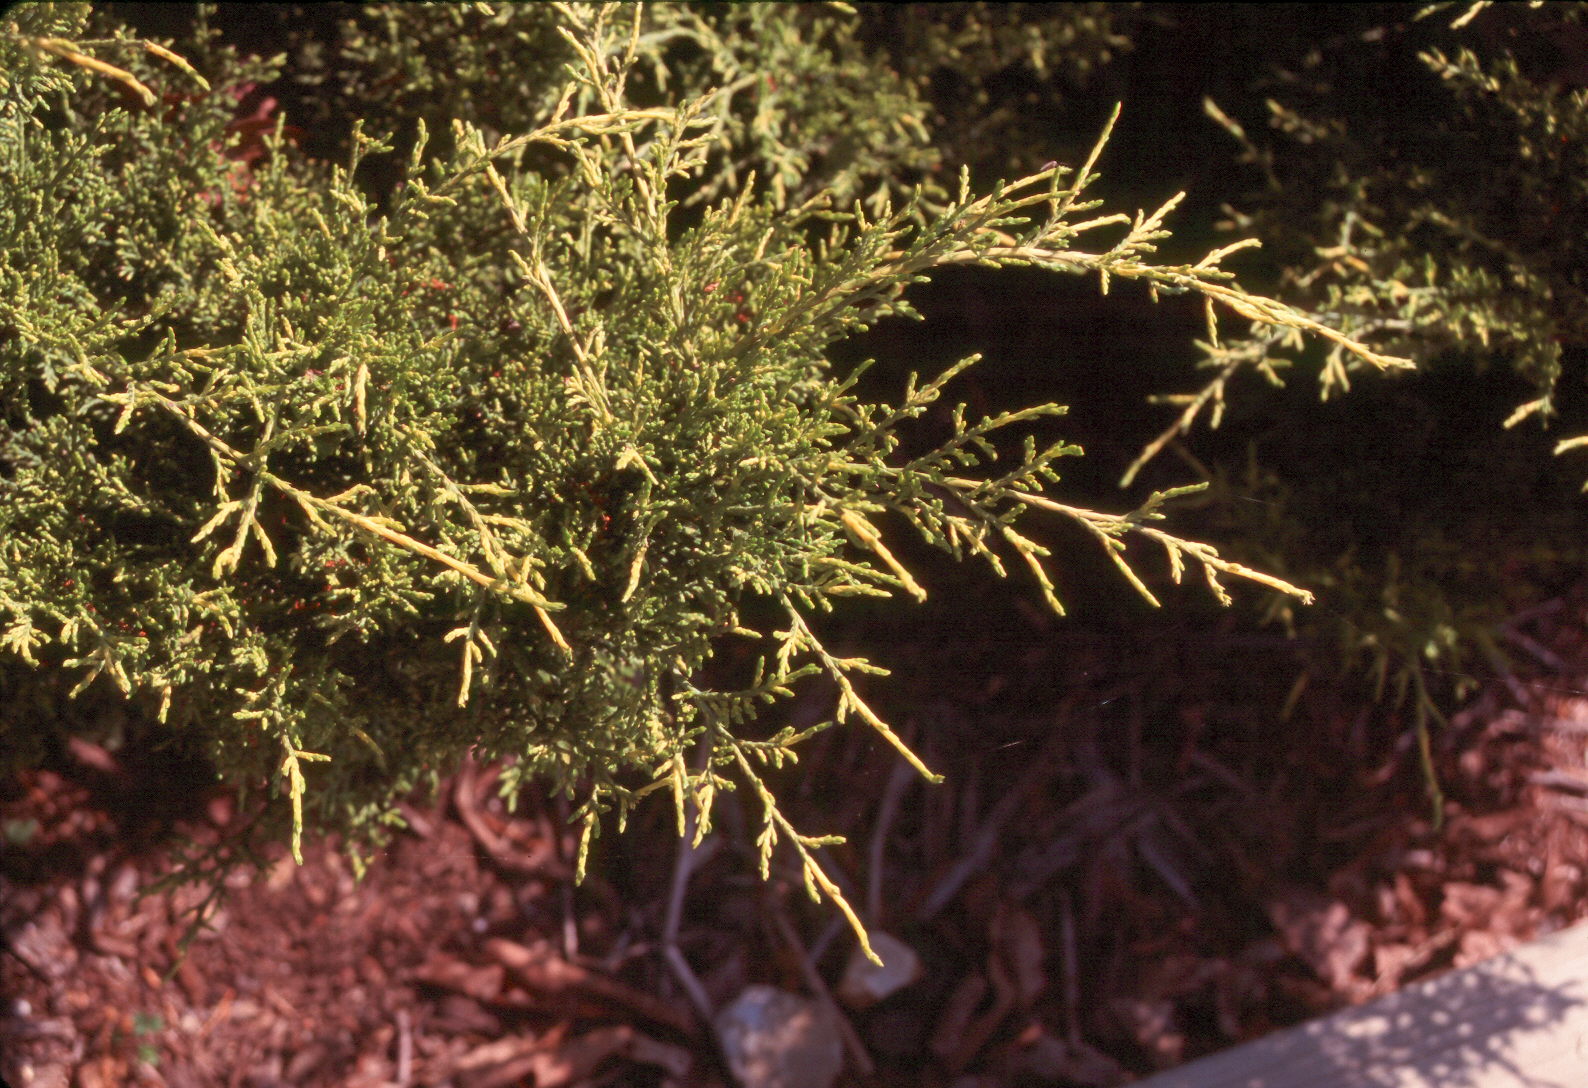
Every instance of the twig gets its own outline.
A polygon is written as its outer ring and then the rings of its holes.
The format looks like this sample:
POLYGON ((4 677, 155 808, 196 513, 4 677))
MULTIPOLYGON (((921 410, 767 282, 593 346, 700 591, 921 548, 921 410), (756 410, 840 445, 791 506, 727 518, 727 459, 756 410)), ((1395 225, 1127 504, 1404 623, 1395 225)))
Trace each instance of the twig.
POLYGON ((402 817, 408 831, 424 841, 432 838, 435 832, 435 825, 432 819, 407 801, 397 803, 397 810, 402 817))
POLYGON ((1570 772, 1557 769, 1550 769, 1530 773, 1526 779, 1534 785, 1579 795, 1588 794, 1588 779, 1570 772))
POLYGON ((710 1014, 710 999, 678 945, 668 944, 662 948, 663 955, 675 979, 685 991, 692 1005, 714 1040, 716 1035, 710 1014))
MULTIPOLYGON (((125 70, 78 51, 73 43, 65 39, 50 37, 35 37, 22 40, 35 49, 57 56, 82 68, 102 74, 122 84, 139 96, 146 106, 153 107, 158 101, 158 97, 145 85, 129 72, 125 70)), ((163 56, 175 56, 162 48, 159 54, 163 56)))
POLYGON ((1069 889, 1061 889, 1058 899, 1060 914, 1061 969, 1063 1012, 1066 1041, 1072 1049, 1078 1049, 1082 1042, 1079 1014, 1080 997, 1079 992, 1078 961, 1073 906, 1069 889))
MULTIPOLYGON (((678 939, 682 924, 684 903, 690 878, 697 867, 710 859, 720 846, 721 839, 711 835, 696 845, 699 816, 699 809, 692 795, 686 802, 684 815, 685 823, 675 858, 661 937, 661 947, 687 993, 704 1023, 709 1026, 713 1013, 698 980, 678 949, 678 939)), ((697 771, 709 770, 711 751, 709 742, 703 741, 697 745, 694 757, 697 771)))
POLYGON ((1533 656, 1537 660, 1556 673, 1566 672, 1569 666, 1558 654, 1510 624, 1504 624, 1499 629, 1502 637, 1533 656))
POLYGON ((772 900, 771 914, 780 935, 787 946, 795 955, 806 985, 818 1003, 825 1008, 834 1023, 855 1071, 860 1077, 867 1078, 876 1074, 875 1065, 849 1019, 837 1004, 794 928, 781 902, 772 896, 766 896, 772 900))
POLYGON ((870 847, 866 916, 867 923, 874 926, 881 922, 885 847, 905 789, 916 779, 915 771, 906 763, 894 762, 878 811, 877 820, 870 847))
POLYGON ((1178 869, 1160 843, 1154 839, 1151 827, 1142 827, 1142 833, 1135 838, 1134 845, 1137 853, 1157 874, 1167 887, 1179 897, 1194 914, 1201 912, 1201 906, 1184 874, 1178 869))
POLYGON ((0 951, 12 957, 26 969, 34 978, 47 987, 53 987, 56 983, 43 970, 13 946, 4 935, 0 933, 0 951))
POLYGON ((831 918, 810 947, 809 953, 813 962, 820 963, 827 951, 846 927, 846 923, 840 915, 831 918))
POLYGON ((547 942, 533 948, 501 937, 484 940, 482 949, 486 956, 503 966, 518 983, 533 994, 547 998, 552 1004, 561 1001, 571 1003, 586 1001, 609 1008, 614 1007, 692 1039, 698 1037, 698 1026, 689 1015, 672 1003, 610 977, 594 969, 570 963, 556 956, 547 942))
POLYGON ((564 957, 571 960, 577 958, 579 951, 579 939, 577 921, 575 917, 572 883, 563 880, 559 886, 560 905, 562 914, 561 936, 564 957))
POLYGON ((995 948, 989 951, 986 962, 987 977, 992 989, 992 1000, 989 1006, 969 1023, 948 1060, 950 1068, 957 1071, 969 1065, 986 1046, 1018 1004, 1016 987, 1005 965, 1000 960, 998 952, 995 948))
POLYGON ((398 1009, 395 1015, 397 1031, 397 1049, 394 1079, 399 1088, 406 1088, 412 1081, 413 1038, 411 1017, 406 1009, 398 1009))
POLYGON ((969 879, 989 863, 1004 827, 1013 817, 1028 793, 1050 770, 1049 757, 1053 744, 1051 740, 1018 781, 998 800, 982 823, 968 852, 944 876, 916 912, 916 920, 924 923, 934 917, 950 902, 969 879))
MULTIPOLYGON (((675 948, 682 923, 683 906, 690 878, 695 870, 709 861, 721 847, 722 839, 711 835, 697 847, 693 845, 697 816, 695 808, 691 801, 686 816, 686 833, 680 840, 671 882, 661 941, 664 948, 675 948)), ((702 1015, 710 1019, 709 1003, 703 1008, 702 1015)))
POLYGON ((485 820, 480 807, 481 795, 496 781, 501 769, 498 765, 481 770, 471 759, 463 763, 454 779, 452 795, 454 810, 463 826, 492 862, 503 871, 521 876, 537 876, 567 881, 572 875, 570 868, 553 854, 552 848, 545 847, 531 851, 522 849, 490 828, 485 820))
MULTIPOLYGON (((695 843, 698 809, 692 798, 687 802, 684 833, 679 840, 659 946, 663 958, 672 976, 686 995, 715 1051, 719 1066, 733 1084, 737 1082, 715 1028, 710 998, 678 944, 688 883, 694 870, 711 858, 721 846, 723 839, 711 835, 697 847, 695 843)), ((709 748, 702 744, 699 762, 704 766, 709 762, 709 748)))

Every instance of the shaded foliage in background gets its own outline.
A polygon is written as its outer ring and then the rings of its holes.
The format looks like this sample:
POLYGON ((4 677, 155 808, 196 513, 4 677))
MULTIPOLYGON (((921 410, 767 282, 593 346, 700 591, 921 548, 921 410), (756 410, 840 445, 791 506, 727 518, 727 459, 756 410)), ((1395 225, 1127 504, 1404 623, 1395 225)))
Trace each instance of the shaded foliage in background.
POLYGON ((1570 459, 1549 460, 1580 445, 1585 349, 1582 216, 1587 208, 1583 5, 1366 9, 1356 21, 1298 51, 1279 15, 1268 16, 1277 51, 1300 59, 1272 69, 1234 100, 1204 99, 1205 113, 1228 134, 1254 186, 1245 194, 1225 193, 1226 231, 1260 237, 1277 296, 1417 365, 1415 373, 1367 375, 1346 354, 1299 351, 1266 332, 1204 345, 1202 388, 1159 398, 1177 408, 1177 419, 1125 473, 1127 482, 1160 451, 1201 445, 1226 537, 1247 560, 1265 562, 1319 591, 1323 607, 1307 615, 1279 605, 1287 625, 1330 628, 1348 663, 1364 667, 1388 705, 1406 707, 1421 732, 1483 672, 1509 669, 1495 632, 1505 617, 1556 591, 1583 566, 1578 472, 1570 459), (1218 426, 1227 406, 1233 433, 1202 443, 1189 438, 1198 422, 1218 426))

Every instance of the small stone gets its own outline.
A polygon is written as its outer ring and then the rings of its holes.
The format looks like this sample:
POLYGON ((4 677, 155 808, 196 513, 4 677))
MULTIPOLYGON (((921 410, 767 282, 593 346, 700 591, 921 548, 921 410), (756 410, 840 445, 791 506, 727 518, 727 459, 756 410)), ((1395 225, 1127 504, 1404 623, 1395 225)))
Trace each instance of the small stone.
POLYGON ((858 1010, 868 1008, 918 980, 923 975, 919 957, 910 946, 884 932, 874 931, 869 935, 873 949, 883 962, 880 966, 868 959, 858 945, 853 950, 838 988, 839 995, 846 1004, 858 1010))
POLYGON ((832 1019, 813 1001, 769 986, 750 985, 716 1015, 715 1026, 731 1070, 745 1088, 831 1088, 843 1066, 842 1044, 832 1019))

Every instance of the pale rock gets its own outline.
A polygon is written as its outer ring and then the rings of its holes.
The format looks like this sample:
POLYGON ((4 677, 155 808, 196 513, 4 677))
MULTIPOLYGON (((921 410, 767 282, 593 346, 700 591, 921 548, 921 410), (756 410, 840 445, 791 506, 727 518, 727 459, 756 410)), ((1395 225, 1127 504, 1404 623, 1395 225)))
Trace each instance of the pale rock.
POLYGON ((853 1009, 866 1009, 922 978, 922 969, 919 957, 910 946, 884 932, 873 931, 870 935, 872 947, 882 961, 880 966, 868 959, 858 945, 852 950, 837 992, 841 999, 853 1009))
POLYGON ((832 1018, 813 1001, 769 986, 752 984, 717 1014, 714 1023, 729 1066, 744 1088, 831 1088, 843 1065, 842 1043, 832 1018))

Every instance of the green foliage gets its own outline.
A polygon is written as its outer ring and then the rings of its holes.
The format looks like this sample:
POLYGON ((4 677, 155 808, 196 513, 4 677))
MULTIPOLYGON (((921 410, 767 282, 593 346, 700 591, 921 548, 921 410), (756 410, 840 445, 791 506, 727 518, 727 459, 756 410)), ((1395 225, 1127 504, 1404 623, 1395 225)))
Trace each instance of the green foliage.
MULTIPOLYGON (((1427 73, 1395 72, 1407 108, 1387 113, 1363 69, 1394 60, 1360 50, 1312 51, 1302 72, 1282 74, 1286 100, 1266 100, 1267 125, 1275 135, 1263 142, 1210 99, 1205 108, 1243 147, 1242 161, 1259 171, 1265 187, 1231 211, 1230 228, 1262 237, 1279 252, 1283 270, 1278 294, 1352 336, 1424 366, 1452 353, 1506 362, 1534 386, 1538 397, 1517 407, 1506 427, 1531 417, 1550 418, 1562 347, 1588 345, 1579 218, 1588 206, 1588 176, 1582 160, 1588 93, 1570 86, 1571 68, 1527 74, 1509 46, 1486 60, 1464 47, 1451 59, 1431 45, 1416 54, 1427 73)), ((1256 369, 1275 384, 1286 361, 1280 349, 1299 346, 1287 329, 1267 328, 1248 339, 1206 345, 1206 365, 1217 374, 1198 394, 1165 399, 1184 407, 1177 423, 1132 466, 1126 482, 1176 435, 1187 433, 1206 413, 1217 427, 1228 383, 1243 370, 1256 369)), ((1542 14, 1516 7, 1511 18, 1535 34, 1583 48, 1582 5, 1560 5, 1542 14)), ((1317 374, 1323 397, 1346 390, 1360 359, 1336 347, 1317 374)), ((1479 4, 1455 20, 1457 27, 1498 17, 1479 4)), ((1366 37, 1377 42, 1393 32, 1380 27, 1366 37)))
MULTIPOLYGON (((697 100, 696 132, 708 149, 688 188, 686 204, 696 205, 737 193, 753 176, 760 178, 759 200, 783 209, 819 196, 842 208, 864 196, 874 212, 885 195, 907 196, 915 182, 943 164, 927 136, 924 104, 903 76, 868 59, 857 38, 860 23, 839 5, 666 5, 649 7, 634 38, 623 92, 637 107, 697 100)), ((579 58, 557 30, 563 21, 551 5, 445 5, 434 9, 388 3, 370 6, 341 25, 334 50, 311 38, 301 43, 302 82, 324 90, 314 101, 325 124, 358 115, 370 129, 395 133, 400 147, 410 147, 419 122, 428 126, 437 154, 449 149, 454 120, 477 127, 488 140, 529 130, 551 113, 566 88, 557 71, 579 58)), ((589 86, 576 86, 570 108, 575 114, 590 111, 598 97, 589 86)))
MULTIPOLYGON (((1269 419, 1256 467, 1221 476, 1215 491, 1247 498, 1224 519, 1237 553, 1317 589, 1326 607, 1311 618, 1333 626, 1348 661, 1362 665, 1390 705, 1407 707, 1426 752, 1427 726, 1478 671, 1509 668, 1493 632, 1508 613, 1529 604, 1541 584, 1584 559, 1565 472, 1541 462, 1521 422, 1546 423, 1556 416, 1566 362, 1588 350, 1588 233, 1588 94, 1573 63, 1588 43, 1581 4, 1475 6, 1389 23, 1313 48, 1302 66, 1275 79, 1267 102, 1206 103, 1206 112, 1232 136, 1262 187, 1230 208, 1230 229, 1262 238, 1278 262, 1278 297, 1379 351, 1413 359, 1418 372, 1363 380, 1337 412, 1286 408, 1283 393, 1248 393, 1235 406, 1247 419, 1269 419), (1484 376, 1490 370, 1517 376, 1524 400, 1501 405, 1495 397, 1519 395, 1484 376), (1287 475, 1269 463, 1289 451, 1287 475), (1390 87, 1400 104, 1392 111, 1382 105, 1390 87)), ((1321 359, 1286 345, 1289 330, 1256 328, 1253 335, 1204 344, 1204 365, 1213 375, 1199 391, 1162 398, 1179 416, 1130 468, 1125 481, 1202 419, 1218 427, 1229 391, 1251 372, 1280 387, 1288 366, 1314 376, 1325 401, 1349 391, 1363 369, 1357 357, 1336 347, 1321 359)), ((1277 607, 1288 623, 1308 622, 1292 609, 1277 607)), ((1555 450, 1570 451, 1588 440, 1568 437, 1555 450)))
POLYGON ((1103 67, 1130 48, 1130 33, 1143 18, 1138 5, 1091 3, 1047 4, 968 2, 927 5, 869 4, 862 7, 866 38, 930 108, 928 121, 934 143, 950 160, 974 164, 989 163, 1002 172, 1025 172, 1042 162, 1031 157, 1033 148, 1041 146, 1064 106, 1103 67))
MULTIPOLYGON (((1386 112, 1364 69, 1387 58, 1360 50, 1311 53, 1305 68, 1284 78, 1285 100, 1267 99, 1268 141, 1209 100, 1207 110, 1243 147, 1243 160, 1260 171, 1265 187, 1233 212, 1231 227, 1273 241, 1285 262, 1279 293, 1304 310, 1388 354, 1405 355, 1424 367, 1453 353, 1506 363, 1533 385, 1537 397, 1517 407, 1504 424, 1552 416, 1563 346, 1588 346, 1583 216, 1588 213, 1588 164, 1583 157, 1588 128, 1588 98, 1572 68, 1519 60, 1516 43, 1557 41, 1568 57, 1580 52, 1588 38, 1580 3, 1487 11, 1479 4, 1455 20, 1455 27, 1490 28, 1488 58, 1462 45, 1450 56, 1432 43, 1415 54, 1425 73, 1396 71, 1406 108, 1386 112)), ((1229 379, 1242 368, 1259 367, 1275 380, 1276 351, 1290 335, 1284 330, 1258 330, 1258 338, 1208 347, 1208 365, 1219 374, 1188 407, 1174 430, 1183 434, 1204 411, 1216 412, 1229 379)), ((1337 347, 1317 375, 1324 398, 1347 389, 1360 361, 1337 347)), ((1377 30, 1372 39, 1413 34, 1410 27, 1377 30)))
POLYGON ((364 12, 336 46, 299 52, 329 99, 368 105, 374 135, 353 124, 339 166, 301 155, 284 118, 238 117, 240 101, 284 64, 235 56, 200 23, 174 53, 74 7, 31 5, 10 12, 0 130, 0 568, 0 754, 36 757, 28 692, 111 686, 211 760, 224 781, 272 795, 261 826, 299 839, 306 828, 379 835, 400 798, 474 754, 513 759, 503 790, 535 778, 578 796, 585 838, 656 791, 700 808, 703 835, 718 792, 746 785, 764 807, 763 866, 779 841, 798 852, 808 884, 850 913, 814 852, 832 840, 793 829, 762 778, 821 728, 858 717, 930 775, 864 701, 856 678, 882 669, 828 652, 810 622, 849 596, 925 595, 886 541, 904 530, 996 571, 1018 559, 1056 610, 1044 523, 1080 525, 1149 601, 1126 541, 1162 548, 1176 580, 1189 565, 1226 602, 1225 575, 1307 600, 1307 592, 1158 527, 1174 488, 1121 515, 1058 500, 1059 463, 1078 447, 1003 439, 1062 409, 1047 403, 978 420, 954 409, 952 435, 934 450, 905 458, 898 437, 974 358, 906 387, 896 404, 865 403, 826 358, 830 345, 909 307, 903 290, 944 266, 1033 267, 1196 294, 1243 319, 1317 337, 1375 368, 1403 365, 1280 303, 1244 292, 1220 266, 1231 245, 1189 265, 1156 263, 1167 213, 1105 213, 1086 195, 1105 139, 1078 169, 1053 165, 987 192, 910 181, 934 165, 913 83, 865 58, 843 9, 799 7, 386 6, 364 12), (796 734, 766 709, 818 673, 840 691, 832 721, 796 734), (733 638, 756 644, 756 675, 732 691, 708 688, 702 669, 733 638))

